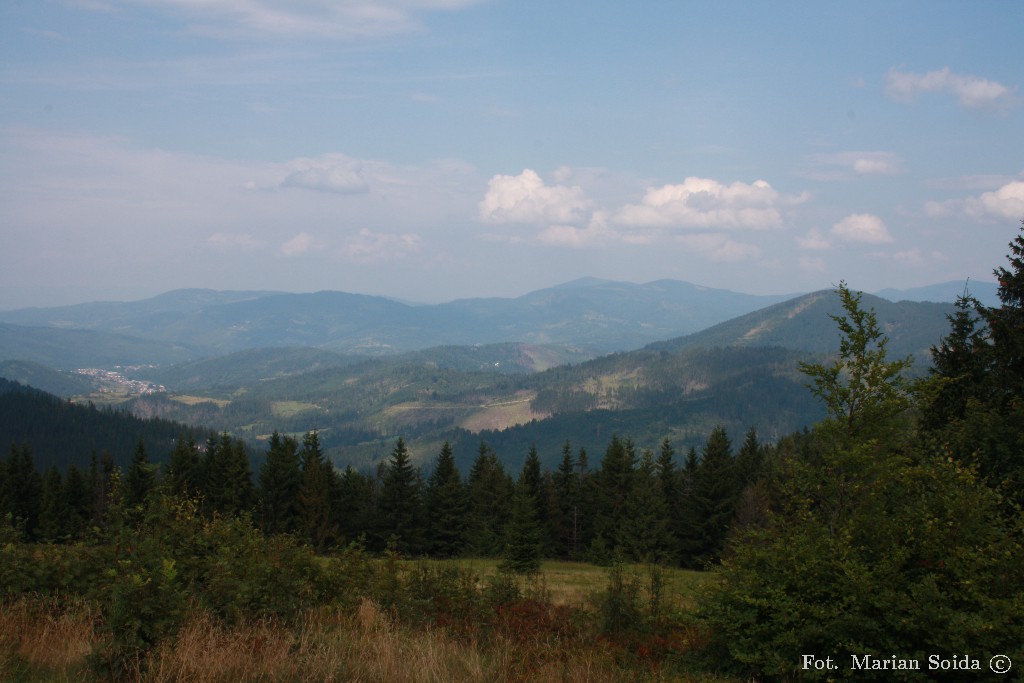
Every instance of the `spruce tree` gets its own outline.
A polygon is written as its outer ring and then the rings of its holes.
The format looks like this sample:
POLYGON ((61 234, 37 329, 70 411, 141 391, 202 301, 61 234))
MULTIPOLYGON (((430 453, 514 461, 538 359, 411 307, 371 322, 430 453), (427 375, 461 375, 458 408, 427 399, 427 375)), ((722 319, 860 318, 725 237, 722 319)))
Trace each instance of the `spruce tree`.
POLYGON ((466 518, 468 503, 467 491, 455 463, 452 449, 448 441, 445 441, 435 461, 433 470, 427 484, 426 497, 427 523, 427 539, 430 553, 442 557, 452 557, 460 554, 465 546, 466 518))
POLYGON ((470 555, 493 557, 500 555, 503 551, 505 527, 511 514, 511 507, 514 485, 496 454, 486 443, 481 442, 468 478, 469 502, 469 512, 467 516, 467 550, 470 555))
POLYGON ((422 493, 419 476, 413 465, 403 439, 399 437, 389 459, 383 476, 378 507, 380 518, 379 534, 388 545, 403 554, 414 554, 423 551, 422 493))
POLYGON ((58 542, 66 539, 68 532, 67 524, 69 516, 69 506, 65 497, 62 477, 56 465, 50 465, 44 474, 42 480, 41 505, 39 520, 38 536, 40 540, 51 542, 58 542))
POLYGON ((298 522, 301 526, 304 536, 315 550, 324 550, 337 534, 336 525, 332 516, 332 488, 333 467, 326 459, 322 450, 317 431, 312 431, 305 434, 299 456, 302 468, 302 473, 297 495, 298 511, 298 522))
POLYGON ((332 518, 336 521, 339 544, 357 543, 366 540, 366 536, 373 530, 375 519, 375 483, 373 478, 357 471, 348 465, 338 478, 338 482, 332 496, 332 518))
POLYGON ((653 455, 650 450, 645 450, 635 473, 632 490, 625 503, 625 513, 622 525, 621 545, 627 558, 644 563, 667 563, 673 561, 676 548, 669 524, 668 506, 662 492, 653 455))
POLYGON ((173 495, 181 496, 194 495, 200 492, 202 488, 202 470, 198 447, 192 434, 187 437, 180 435, 175 443, 175 447, 171 453, 167 473, 169 489, 173 495))
POLYGON ((500 569, 523 575, 533 575, 540 571, 542 553, 541 544, 541 528, 536 515, 536 502, 526 482, 521 478, 515 488, 511 508, 510 518, 505 531, 505 545, 500 569))
POLYGON ((699 545, 696 549, 697 560, 702 563, 712 562, 718 558, 734 515, 736 504, 740 489, 738 476, 730 442, 724 428, 718 426, 711 433, 703 449, 701 459, 695 473, 692 493, 694 509, 700 530, 699 545))
POLYGON ((140 519, 142 511, 145 507, 149 496, 156 486, 156 472, 157 466, 149 461, 147 452, 141 438, 137 443, 129 466, 125 474, 122 491, 124 507, 135 518, 140 519))
POLYGON ((287 436, 282 437, 275 429, 271 437, 266 459, 261 467, 259 477, 260 521, 264 534, 289 533, 299 531, 299 494, 302 481, 302 473, 298 453, 298 443, 293 437, 287 436))

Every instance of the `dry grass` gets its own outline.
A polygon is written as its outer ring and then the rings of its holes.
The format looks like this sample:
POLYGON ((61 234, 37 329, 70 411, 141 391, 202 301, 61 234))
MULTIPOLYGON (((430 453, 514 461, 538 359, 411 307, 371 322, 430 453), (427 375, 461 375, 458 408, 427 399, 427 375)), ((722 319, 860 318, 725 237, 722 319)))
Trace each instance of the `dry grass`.
POLYGON ((24 669, 45 673, 52 680, 75 680, 75 674, 85 668, 86 660, 98 638, 96 627, 97 617, 95 607, 82 600, 61 601, 28 597, 0 606, 0 680, 14 678, 14 672, 24 669))
MULTIPOLYGON (((228 628, 203 611, 195 611, 175 639, 158 646, 128 674, 129 680, 145 683, 230 683, 256 681, 383 683, 461 683, 578 682, 613 683, 629 680, 608 654, 593 646, 569 653, 563 648, 549 649, 546 644, 494 638, 483 644, 474 638, 457 637, 439 629, 417 630, 397 625, 373 603, 365 600, 354 614, 332 609, 312 610, 294 627, 266 620, 228 628)), ((51 601, 26 598, 0 608, 0 680, 87 681, 91 679, 87 657, 100 641, 94 609, 81 601, 63 607, 51 601)))

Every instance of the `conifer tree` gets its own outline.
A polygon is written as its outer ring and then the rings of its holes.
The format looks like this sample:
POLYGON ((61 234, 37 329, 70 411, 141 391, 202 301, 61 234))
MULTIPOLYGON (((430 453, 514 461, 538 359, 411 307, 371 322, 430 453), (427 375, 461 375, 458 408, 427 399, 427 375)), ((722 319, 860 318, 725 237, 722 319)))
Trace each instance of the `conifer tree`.
POLYGON ((299 455, 302 471, 297 497, 298 509, 298 519, 305 537, 316 550, 323 550, 333 540, 337 532, 332 513, 332 488, 333 467, 326 459, 322 450, 317 431, 312 431, 305 434, 299 455))
POLYGON ((574 559, 578 556, 580 536, 580 477, 576 469, 576 461, 573 456, 570 442, 566 441, 562 449, 562 457, 557 471, 553 477, 554 492, 557 503, 558 515, 552 526, 552 547, 558 557, 574 559))
POLYGON ((177 439, 169 460, 167 473, 169 489, 173 495, 182 496, 190 495, 199 493, 202 488, 202 468, 197 443, 191 434, 187 439, 182 435, 177 439))
POLYGON ((298 453, 298 443, 293 437, 287 436, 282 437, 276 429, 271 436, 266 459, 261 467, 259 477, 259 494, 261 514, 261 526, 265 534, 288 533, 299 531, 299 495, 302 477, 298 453))
POLYGON ((703 449, 701 459, 695 473, 692 495, 693 504, 700 531, 697 560, 704 563, 715 560, 719 555, 734 515, 736 503, 740 488, 730 441, 723 427, 718 426, 711 433, 703 449))
POLYGON ((505 526, 511 513, 511 501, 513 493, 513 484, 496 454, 486 443, 481 442, 468 478, 469 502, 469 512, 467 516, 467 550, 469 554, 479 556, 495 556, 500 555, 504 547, 505 526))
POLYGON ((630 494, 625 503, 625 514, 623 519, 621 544, 627 557, 635 561, 649 563, 667 563, 672 561, 676 550, 669 524, 668 506, 662 492, 653 455, 650 450, 645 450, 634 476, 634 483, 630 494))
POLYGON ((380 536, 390 546, 401 553, 414 554, 423 551, 422 493, 419 476, 413 465, 403 439, 399 437, 389 459, 383 476, 378 507, 380 518, 380 536))
POLYGON ((336 520, 339 544, 347 544, 359 542, 373 529, 375 518, 375 486, 374 479, 357 471, 348 465, 338 478, 338 482, 332 497, 332 517, 336 520))
POLYGON ((6 462, 6 476, 4 480, 6 510, 16 528, 20 530, 24 540, 36 540, 42 501, 42 478, 35 465, 30 446, 26 443, 19 448, 15 444, 11 444, 10 454, 6 462))
MULTIPOLYGON (((544 530, 548 529, 548 520, 547 501, 543 485, 543 479, 538 452, 535 445, 531 445, 520 476, 520 483, 526 487, 527 493, 534 502, 535 512, 534 516, 540 528, 544 530)), ((542 551, 546 552, 547 548, 546 538, 548 534, 541 534, 542 551)))
POLYGON ((623 528, 626 512, 626 501, 633 492, 635 468, 637 459, 634 445, 630 439, 622 440, 617 436, 613 436, 606 450, 598 476, 599 496, 599 507, 595 520, 595 537, 599 538, 607 548, 613 551, 624 545, 625 533, 623 528))
POLYGON ((67 503, 67 515, 66 528, 67 532, 72 539, 78 539, 83 536, 91 513, 91 492, 89 484, 82 472, 73 462, 69 467, 64 480, 62 494, 67 503))
POLYGON ((448 441, 445 441, 435 461, 433 470, 427 484, 426 497, 427 521, 427 538, 431 554, 446 557, 452 557, 460 554, 465 546, 466 520, 468 501, 467 492, 455 463, 452 449, 448 441))
POLYGON ((528 575, 536 574, 540 570, 542 553, 541 546, 541 527, 537 519, 535 498, 530 492, 527 484, 522 477, 515 487, 509 521, 505 530, 505 544, 501 569, 519 574, 528 575))
POLYGON ((42 480, 41 505, 39 520, 38 537, 42 540, 50 542, 58 542, 66 539, 68 532, 66 524, 69 516, 69 508, 64 494, 62 477, 56 465, 50 465, 44 474, 42 480))
POLYGON ((150 494, 154 489, 156 484, 156 465, 150 462, 144 445, 141 438, 137 443, 129 466, 125 474, 122 492, 125 507, 133 517, 139 518, 150 494))

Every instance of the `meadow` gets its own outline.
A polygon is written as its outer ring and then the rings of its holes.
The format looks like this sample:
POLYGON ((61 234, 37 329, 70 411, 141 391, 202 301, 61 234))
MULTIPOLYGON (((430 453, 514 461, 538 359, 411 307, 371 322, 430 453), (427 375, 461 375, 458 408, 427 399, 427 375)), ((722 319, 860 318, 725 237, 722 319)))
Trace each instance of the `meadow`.
MULTIPOLYGON (((96 668, 96 654, 108 648, 110 637, 97 604, 81 597, 25 595, 0 605, 0 679, 7 681, 85 681, 112 678, 144 682, 197 681, 203 683, 249 681, 357 681, 388 683, 476 681, 626 681, 711 680, 684 662, 687 649, 696 643, 697 631, 685 623, 696 593, 710 578, 705 573, 638 565, 621 565, 611 568, 572 562, 544 562, 539 574, 527 579, 501 574, 497 559, 405 560, 388 558, 368 560, 374 586, 356 599, 306 608, 289 618, 267 617, 227 621, 192 600, 174 637, 161 639, 116 673, 96 668), (623 611, 633 610, 617 628, 606 622, 617 575, 623 611), (425 588, 452 598, 448 608, 429 607, 418 593, 425 588), (466 596, 466 588, 485 603, 466 596)), ((327 572, 339 558, 316 558, 327 572)))

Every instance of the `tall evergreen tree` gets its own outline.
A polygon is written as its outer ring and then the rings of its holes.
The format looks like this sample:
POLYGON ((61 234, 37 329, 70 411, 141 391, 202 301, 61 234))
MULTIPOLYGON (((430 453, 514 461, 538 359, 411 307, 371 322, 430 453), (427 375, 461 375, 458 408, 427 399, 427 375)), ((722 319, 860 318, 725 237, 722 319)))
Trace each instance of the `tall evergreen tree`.
POLYGON ((624 545, 626 532, 623 527, 626 513, 626 502, 633 492, 636 465, 637 459, 634 445, 630 439, 622 440, 617 436, 613 436, 607 448, 598 474, 599 504, 595 520, 595 536, 610 550, 614 550, 624 545))
POLYGON ((137 443, 129 466, 125 474, 122 492, 125 508, 136 516, 145 506, 149 496, 156 486, 156 465, 150 462, 144 445, 141 438, 137 443))
POLYGON ((73 539, 83 538, 91 513, 91 493, 89 482, 78 467, 73 462, 69 467, 64 480, 62 495, 67 502, 67 521, 66 526, 69 536, 73 539))
POLYGON ((466 518, 468 503, 467 491, 455 463, 452 449, 448 441, 445 441, 436 459, 426 488, 427 537, 430 554, 446 557, 458 556, 465 546, 466 518))
POLYGON ((169 460, 167 473, 169 489, 172 494, 181 496, 198 494, 202 488, 202 468, 197 444, 193 436, 180 435, 176 441, 169 460))
POLYGON ((523 476, 515 487, 509 521, 505 530, 505 544, 501 568, 518 574, 529 575, 535 574, 540 570, 542 553, 541 544, 541 527, 536 516, 536 502, 523 476))
POLYGON ((513 483, 496 454, 486 443, 481 442, 468 478, 469 502, 469 512, 467 516, 467 552, 472 555, 481 556, 497 556, 503 551, 505 526, 510 516, 513 491, 513 483))
MULTIPOLYGON (((536 446, 532 444, 526 457, 520 477, 520 483, 524 486, 534 505, 535 510, 534 517, 541 530, 548 530, 548 518, 547 501, 540 461, 536 446)), ((548 549, 547 538, 548 534, 542 532, 541 536, 542 552, 546 553, 548 549)))
POLYGON ((338 539, 340 544, 356 543, 365 538, 373 528, 375 520, 375 483, 373 478, 357 471, 348 465, 338 478, 338 483, 332 498, 332 517, 337 521, 338 539))
POLYGON ((580 477, 576 468, 576 461, 573 456, 570 442, 566 441, 562 449, 562 457, 557 471, 553 477, 553 486, 559 514, 552 525, 552 546, 556 556, 576 560, 580 551, 580 477))
POLYGON ((67 539, 68 533, 67 523, 69 515, 69 507, 64 494, 62 477, 56 465, 50 465, 46 470, 42 480, 41 505, 39 520, 38 538, 45 541, 58 542, 67 539))
POLYGON ((413 554, 423 551, 422 493, 418 474, 412 463, 403 439, 399 437, 389 459, 383 476, 378 506, 380 517, 380 537, 400 553, 413 554))
POLYGON ((701 563, 715 560, 719 556, 733 517, 740 487, 730 441, 724 429, 719 425, 711 433, 703 449, 700 462, 695 473, 692 496, 697 520, 700 526, 700 536, 696 559, 701 563))
POLYGON ((302 474, 297 496, 298 508, 298 518, 305 536, 315 549, 322 550, 336 537, 337 529, 332 514, 332 487, 333 467, 324 456, 317 431, 310 431, 304 437, 299 457, 302 468, 302 474))
POLYGON ((259 477, 260 520, 263 531, 268 535, 295 532, 299 530, 299 499, 302 475, 298 453, 298 443, 293 437, 287 436, 282 437, 275 429, 271 437, 266 459, 261 467, 259 477))
POLYGON ((635 473, 631 491, 625 502, 625 513, 622 526, 621 544, 626 556, 634 561, 665 563, 673 561, 676 549, 669 523, 669 509, 661 488, 653 455, 650 450, 645 450, 635 473))
POLYGON ((4 479, 5 492, 3 497, 6 501, 6 513, 10 515, 13 523, 25 540, 36 540, 42 503, 42 478, 35 464, 29 444, 23 444, 20 448, 12 443, 6 465, 6 475, 4 479))

